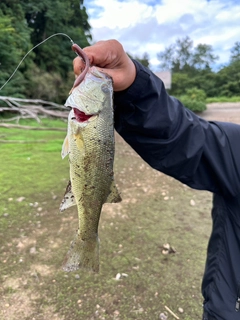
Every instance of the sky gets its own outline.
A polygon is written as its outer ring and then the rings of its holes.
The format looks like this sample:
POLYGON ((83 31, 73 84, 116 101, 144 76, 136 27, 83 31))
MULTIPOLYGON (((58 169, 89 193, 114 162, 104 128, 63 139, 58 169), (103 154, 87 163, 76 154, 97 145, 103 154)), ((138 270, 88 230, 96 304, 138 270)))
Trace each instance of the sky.
POLYGON ((89 18, 89 22, 92 28, 91 32, 94 42, 101 40, 116 39, 121 42, 126 52, 134 56, 139 55, 141 58, 146 51, 149 56, 150 66, 154 71, 158 71, 159 60, 156 55, 170 45, 175 43, 177 39, 182 39, 188 35, 196 47, 199 43, 211 45, 215 55, 219 56, 217 63, 219 67, 229 62, 231 48, 233 47, 235 42, 240 41, 240 0, 131 0, 85 0, 84 2, 89 18))

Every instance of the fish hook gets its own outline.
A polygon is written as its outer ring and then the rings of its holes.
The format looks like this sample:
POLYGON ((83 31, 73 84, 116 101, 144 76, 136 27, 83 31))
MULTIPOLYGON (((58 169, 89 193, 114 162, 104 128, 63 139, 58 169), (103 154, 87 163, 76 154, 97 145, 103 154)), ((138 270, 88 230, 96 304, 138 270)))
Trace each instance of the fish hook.
POLYGON ((73 85, 73 89, 80 84, 83 80, 86 74, 87 73, 90 66, 89 58, 88 57, 84 51, 76 44, 74 43, 72 46, 72 50, 80 57, 82 58, 85 64, 85 68, 84 69, 81 73, 76 79, 73 85))

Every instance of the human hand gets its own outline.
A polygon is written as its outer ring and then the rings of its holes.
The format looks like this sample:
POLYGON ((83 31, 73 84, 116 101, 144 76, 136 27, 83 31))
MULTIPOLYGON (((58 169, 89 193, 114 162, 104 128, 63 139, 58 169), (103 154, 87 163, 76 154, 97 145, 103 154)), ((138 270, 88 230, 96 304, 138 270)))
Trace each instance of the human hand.
MULTIPOLYGON (((127 54, 125 52, 121 44, 116 40, 108 40, 104 41, 100 41, 93 45, 83 49, 87 55, 90 61, 90 65, 93 65, 99 68, 99 70, 106 73, 113 78, 113 87, 114 91, 121 91, 126 89, 132 84, 135 79, 136 75, 136 69, 134 64, 127 54)), ((73 62, 74 72, 78 76, 83 68, 83 63, 82 58, 76 57, 73 62)))

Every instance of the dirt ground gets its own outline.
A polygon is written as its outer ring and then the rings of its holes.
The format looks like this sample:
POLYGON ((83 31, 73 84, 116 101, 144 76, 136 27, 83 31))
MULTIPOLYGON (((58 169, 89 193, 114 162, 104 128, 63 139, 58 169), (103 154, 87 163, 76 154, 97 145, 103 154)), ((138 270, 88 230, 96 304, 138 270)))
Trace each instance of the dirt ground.
MULTIPOLYGON (((201 300, 200 285, 205 259, 206 246, 211 228, 210 214, 211 202, 211 195, 195 191, 151 169, 118 137, 116 142, 117 146, 117 180, 123 199, 122 204, 116 204, 114 208, 110 205, 105 208, 105 216, 101 223, 102 242, 101 246, 102 278, 88 276, 84 279, 80 273, 66 275, 59 270, 65 253, 72 238, 71 230, 76 228, 76 214, 65 213, 57 215, 61 194, 55 190, 47 199, 39 197, 38 203, 32 201, 30 209, 25 215, 29 215, 28 223, 17 228, 11 218, 11 212, 6 208, 3 220, 9 220, 8 234, 0 233, 0 268, 2 279, 0 286, 0 320, 46 320, 50 319, 63 320, 81 320, 110 319, 120 320, 131 319, 160 319, 160 314, 165 313, 164 305, 170 306, 179 315, 182 308, 185 312, 180 316, 181 320, 199 320, 201 312, 201 300), (178 253, 172 256, 161 256, 161 245, 166 242, 175 245, 178 253), (117 282, 114 278, 120 272, 127 277, 117 282), (192 218, 188 220, 190 211, 192 218)), ((199 116, 210 121, 222 121, 240 123, 240 103, 209 104, 207 110, 199 116)), ((19 205, 29 200, 18 199, 19 205)), ((167 320, 175 319, 169 314, 167 320)), ((11 204, 13 200, 9 198, 7 203, 11 204)))
POLYGON ((239 124, 240 124, 240 103, 220 103, 222 104, 216 103, 212 103, 207 106, 207 110, 200 116, 209 121, 215 120, 220 121, 233 122, 239 124))

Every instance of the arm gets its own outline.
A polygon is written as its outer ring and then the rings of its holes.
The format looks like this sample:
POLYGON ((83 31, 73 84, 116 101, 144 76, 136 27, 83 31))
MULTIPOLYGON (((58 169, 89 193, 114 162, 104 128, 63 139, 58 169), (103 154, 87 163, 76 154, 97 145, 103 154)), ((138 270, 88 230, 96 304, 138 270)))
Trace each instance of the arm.
MULTIPOLYGON (((92 46, 83 49, 88 56, 91 64, 98 66, 100 70, 107 73, 113 78, 115 110, 115 128, 146 162, 154 168, 165 173, 194 188, 211 191, 216 193, 235 196, 240 193, 240 126, 228 123, 208 122, 203 120, 187 109, 176 99, 168 95, 161 80, 150 71, 139 63, 130 59, 124 51, 122 45, 115 40, 110 40, 99 42, 92 46)), ((77 57, 74 61, 74 69, 76 75, 80 73, 82 61, 77 57)))
POLYGON ((155 76, 152 72, 145 68, 135 61, 137 71, 137 75, 133 84, 126 90, 115 94, 114 98, 116 107, 115 112, 115 127, 118 132, 145 161, 154 168, 165 173, 194 188, 227 195, 235 195, 240 193, 240 144, 240 126, 232 124, 216 122, 208 122, 203 120, 187 109, 176 99, 168 95, 161 80, 155 76))

